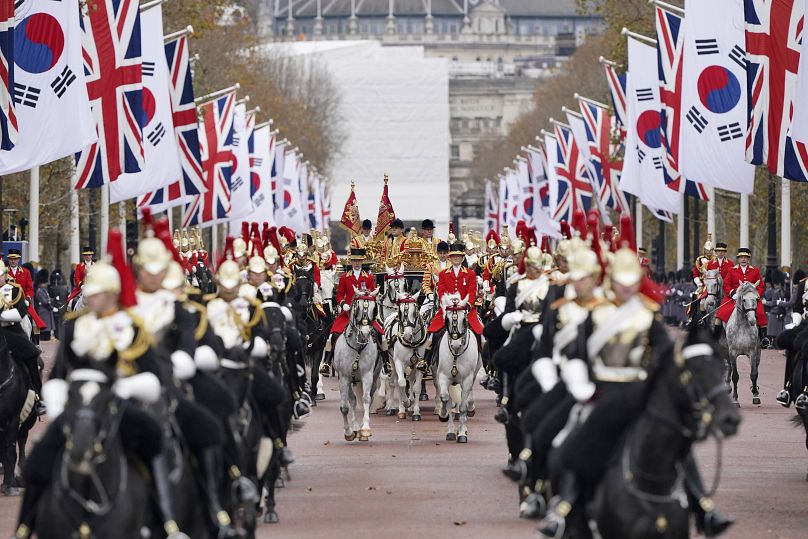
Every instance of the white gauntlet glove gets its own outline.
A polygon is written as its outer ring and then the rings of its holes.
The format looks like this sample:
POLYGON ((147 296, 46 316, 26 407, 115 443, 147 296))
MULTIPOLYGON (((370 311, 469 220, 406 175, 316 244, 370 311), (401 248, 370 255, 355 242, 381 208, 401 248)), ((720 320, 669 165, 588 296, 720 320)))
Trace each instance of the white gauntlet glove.
POLYGON ((218 369, 219 365, 219 358, 213 349, 207 345, 197 346, 194 355, 194 361, 198 369, 204 371, 213 371, 218 369))
POLYGON ((62 379, 51 379, 42 385, 42 399, 46 406, 48 419, 53 420, 57 418, 63 411, 68 398, 69 383, 62 379))
POLYGON ((514 326, 521 322, 523 315, 521 311, 515 311, 510 313, 504 314, 501 321, 502 326, 506 331, 510 331, 514 326))
POLYGON ((342 311, 347 312, 351 311, 350 310, 350 305, 346 304, 343 304, 342 309, 342 311))
POLYGON ((564 365, 561 372, 562 378, 565 382, 568 392, 579 402, 586 402, 593 396, 596 389, 595 384, 591 382, 586 365, 583 360, 577 359, 569 359, 564 365))
POLYGON ((149 372, 145 372, 124 378, 120 378, 113 384, 112 389, 115 394, 122 399, 128 399, 133 398, 143 403, 150 404, 155 402, 159 399, 161 392, 161 388, 159 380, 155 375, 149 372))
POLYGON ((194 376, 196 368, 193 358, 187 353, 181 350, 177 350, 170 355, 173 368, 173 372, 177 379, 182 380, 187 380, 194 376))
POLYGON ((266 341, 260 337, 255 337, 251 353, 251 357, 255 359, 262 359, 267 356, 268 348, 266 341))

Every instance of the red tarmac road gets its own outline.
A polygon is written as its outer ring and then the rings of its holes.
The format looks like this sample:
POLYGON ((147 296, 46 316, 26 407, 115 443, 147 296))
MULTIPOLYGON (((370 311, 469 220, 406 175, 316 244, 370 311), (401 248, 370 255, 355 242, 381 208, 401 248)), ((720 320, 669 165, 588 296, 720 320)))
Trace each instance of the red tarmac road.
MULTIPOLYGON (((258 538, 370 538, 377 539, 409 537, 440 538, 488 538, 533 537, 534 523, 518 519, 516 488, 498 471, 507 458, 502 427, 493 420, 494 401, 491 393, 476 387, 477 415, 469 421, 469 444, 463 445, 445 441, 445 428, 426 406, 420 423, 372 414, 373 435, 370 442, 344 442, 335 379, 326 380, 327 401, 321 402, 302 430, 293 434, 289 443, 298 460, 290 469, 291 477, 277 495, 280 524, 260 526, 258 538)), ((808 469, 808 455, 804 443, 804 431, 792 428, 789 422, 794 410, 785 410, 773 401, 780 384, 783 361, 781 352, 764 351, 760 381, 763 406, 752 406, 748 380, 748 361, 740 360, 743 425, 738 435, 725 443, 719 493, 714 497, 719 508, 739 521, 725 537, 741 539, 794 539, 808 537, 808 484, 805 480, 808 469)), ((13 531, 19 499, 0 497, 0 537, 7 536, 13 531)), ((710 442, 699 448, 699 458, 707 483, 711 482, 716 468, 716 449, 710 442)))

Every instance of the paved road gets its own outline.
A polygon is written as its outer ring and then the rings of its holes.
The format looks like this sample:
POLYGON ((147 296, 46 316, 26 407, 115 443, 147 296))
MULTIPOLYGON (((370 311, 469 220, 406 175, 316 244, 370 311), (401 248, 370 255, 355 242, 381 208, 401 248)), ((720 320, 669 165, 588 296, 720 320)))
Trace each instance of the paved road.
MULTIPOLYGON (((410 537, 475 538, 532 537, 533 523, 518 519, 516 489, 498 472, 505 459, 505 446, 501 426, 491 419, 494 405, 491 393, 477 390, 478 415, 470 421, 469 442, 466 446, 444 441, 445 427, 427 410, 420 424, 382 416, 372 416, 373 437, 369 443, 344 443, 335 380, 327 380, 327 400, 319 405, 303 430, 293 434, 289 442, 298 459, 291 469, 292 478, 278 494, 279 524, 260 526, 260 538, 389 538, 410 537)), ((746 381, 741 395, 743 422, 739 435, 725 443, 720 488, 716 501, 721 509, 739 520, 727 537, 743 539, 777 538, 790 539, 805 537, 808 526, 808 484, 805 479, 808 463, 803 431, 793 429, 788 421, 793 414, 772 401, 781 382, 782 353, 766 350, 761 367, 762 406, 753 408, 746 381)), ((0 499, 0 537, 12 530, 18 499, 0 499)), ((715 447, 707 444, 699 449, 699 461, 709 482, 715 471, 715 447)), ((748 376, 748 364, 741 361, 742 376, 748 376)))

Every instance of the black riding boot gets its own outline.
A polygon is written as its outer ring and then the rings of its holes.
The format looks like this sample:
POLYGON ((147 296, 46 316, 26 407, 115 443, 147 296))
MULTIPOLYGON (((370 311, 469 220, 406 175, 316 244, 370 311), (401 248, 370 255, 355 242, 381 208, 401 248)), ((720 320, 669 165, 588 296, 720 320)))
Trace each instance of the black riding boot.
POLYGON ((767 331, 767 326, 758 327, 760 345, 763 349, 768 348, 770 343, 766 335, 767 331))
POLYGON ((202 472, 202 491, 208 510, 213 532, 213 536, 219 539, 239 537, 239 533, 232 527, 230 516, 222 507, 219 498, 220 476, 222 469, 219 447, 209 447, 201 450, 202 472))
POLYGON ((558 495, 552 499, 552 506, 540 524, 537 530, 539 536, 548 538, 557 539, 564 537, 566 529, 566 519, 572 509, 578 498, 579 490, 577 479, 573 473, 569 471, 564 471, 558 481, 558 495))
POLYGON ((324 352, 323 360, 319 370, 320 375, 324 377, 330 377, 331 371, 331 366, 333 358, 333 352, 335 343, 338 337, 338 334, 330 334, 330 346, 327 346, 328 350, 324 352))
POLYGON ((19 517, 18 525, 13 537, 16 539, 29 539, 35 526, 35 520, 39 502, 42 495, 47 487, 47 485, 42 485, 35 482, 29 481, 24 492, 19 517))
POLYGON ((716 343, 721 340, 720 339, 723 333, 723 325, 719 324, 715 324, 713 330, 713 337, 716 342, 716 343))
POLYGON ((39 366, 38 356, 33 356, 29 357, 25 357, 22 362, 23 363, 31 381, 31 387, 37 395, 37 399, 34 408, 36 415, 41 416, 46 413, 46 407, 41 398, 42 382, 41 374, 39 366))
POLYGON ((163 527, 168 539, 189 539, 187 535, 181 532, 174 517, 172 493, 169 476, 170 471, 164 454, 159 454, 151 461, 151 465, 155 488, 157 495, 159 509, 162 517, 163 527))
POLYGON ((685 459, 683 463, 685 478, 685 488, 688 498, 689 504, 693 511, 698 531, 708 537, 716 537, 725 532, 735 521, 725 517, 716 511, 713 502, 707 495, 698 469, 691 452, 685 459))

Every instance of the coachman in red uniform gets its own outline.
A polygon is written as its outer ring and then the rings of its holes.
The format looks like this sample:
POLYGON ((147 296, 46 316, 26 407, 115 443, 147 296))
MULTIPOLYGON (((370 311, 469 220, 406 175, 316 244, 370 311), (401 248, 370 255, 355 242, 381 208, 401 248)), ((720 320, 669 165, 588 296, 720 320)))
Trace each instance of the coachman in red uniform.
MULTIPOLYGON (((759 269, 749 264, 751 256, 751 250, 747 248, 739 248, 737 256, 738 264, 727 271, 724 281, 724 289, 725 297, 716 314, 717 318, 726 324, 735 309, 735 301, 732 297, 742 282, 755 282, 758 293, 762 298, 764 290, 764 282, 759 269)), ((756 308, 756 316, 760 339, 764 340, 766 332, 767 320, 762 302, 758 301, 756 308)))
POLYGON ((30 317, 36 327, 40 330, 46 329, 47 326, 37 313, 34 306, 34 289, 32 276, 28 270, 20 265, 21 253, 19 249, 9 249, 7 256, 9 262, 8 275, 23 289, 27 303, 27 310, 30 317))
POLYGON ((725 242, 717 242, 714 251, 716 256, 707 264, 707 271, 711 270, 718 269, 723 281, 726 282, 728 272, 733 266, 732 262, 726 258, 727 246, 725 242))
POLYGON ((95 253, 93 249, 89 247, 84 247, 81 254, 82 256, 82 262, 76 266, 74 274, 74 288, 67 299, 68 304, 76 297, 80 294, 88 270, 94 262, 93 257, 95 253))
MULTIPOLYGON (((341 275, 336 294, 335 303, 340 313, 335 319, 331 329, 330 339, 327 344, 320 372, 323 376, 329 376, 333 357, 333 348, 337 339, 347 327, 350 321, 349 314, 356 290, 365 290, 369 293, 375 289, 375 280, 373 275, 363 271, 362 266, 366 259, 366 249, 353 247, 350 251, 349 257, 352 268, 341 275)), ((378 321, 374 321, 374 327, 380 336, 384 333, 378 321)))

